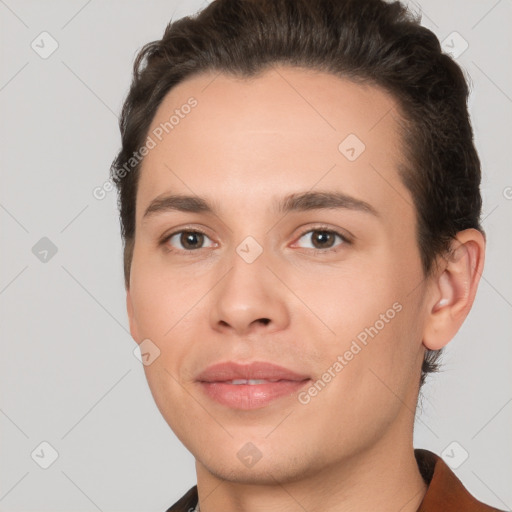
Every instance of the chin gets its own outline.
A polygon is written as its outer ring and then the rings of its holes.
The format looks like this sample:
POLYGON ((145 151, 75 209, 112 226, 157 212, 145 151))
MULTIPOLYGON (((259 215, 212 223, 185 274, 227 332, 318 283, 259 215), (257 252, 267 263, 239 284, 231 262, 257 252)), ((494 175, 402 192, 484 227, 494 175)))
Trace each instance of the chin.
POLYGON ((305 478, 313 476, 319 472, 325 464, 325 458, 312 447, 305 451, 300 445, 293 444, 287 445, 281 441, 273 443, 271 439, 264 440, 263 435, 260 442, 256 437, 253 445, 245 436, 243 442, 238 438, 221 443, 209 442, 197 443, 189 449, 194 456, 198 464, 211 474, 221 479, 242 484, 267 485, 275 486, 276 481, 281 483, 298 481, 305 478))
POLYGON ((274 460, 258 461, 253 467, 245 467, 237 460, 222 460, 204 461, 196 458, 197 461, 211 474, 220 479, 234 483, 252 485, 264 485, 275 486, 276 482, 284 483, 299 480, 305 476, 308 471, 304 469, 286 463, 282 460, 277 464, 277 456, 274 460))

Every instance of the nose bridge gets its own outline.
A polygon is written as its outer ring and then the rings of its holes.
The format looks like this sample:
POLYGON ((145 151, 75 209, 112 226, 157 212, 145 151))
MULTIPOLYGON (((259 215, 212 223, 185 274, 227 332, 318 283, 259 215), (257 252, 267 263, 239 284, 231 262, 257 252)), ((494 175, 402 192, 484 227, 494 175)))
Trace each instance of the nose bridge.
POLYGON ((269 270, 265 267, 268 265, 269 255, 268 249, 264 250, 263 246, 256 241, 253 237, 246 237, 235 249, 230 261, 231 269, 229 276, 230 284, 244 294, 249 291, 249 286, 253 291, 252 295, 259 293, 265 293, 266 284, 267 280, 265 274, 269 270))
POLYGON ((276 282, 271 281, 276 279, 267 267, 271 261, 269 249, 264 249, 262 245, 252 237, 248 236, 235 248, 229 259, 229 270, 216 289, 212 310, 212 324, 214 328, 225 327, 230 327, 241 334, 262 324, 275 328, 282 328, 287 322, 288 316, 282 290, 276 282))

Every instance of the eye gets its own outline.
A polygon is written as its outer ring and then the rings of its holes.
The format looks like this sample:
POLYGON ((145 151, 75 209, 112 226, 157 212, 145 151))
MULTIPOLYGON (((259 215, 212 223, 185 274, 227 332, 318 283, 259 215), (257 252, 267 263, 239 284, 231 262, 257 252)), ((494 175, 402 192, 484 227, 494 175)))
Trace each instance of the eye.
POLYGON ((322 228, 315 228, 302 234, 297 243, 304 239, 304 243, 306 244, 305 248, 309 248, 315 250, 323 252, 331 251, 335 251, 337 245, 341 245, 351 243, 347 238, 338 232, 333 230, 322 228), (335 244, 338 239, 339 243, 335 244))
POLYGON ((203 248, 216 246, 215 245, 204 232, 194 230, 184 230, 173 233, 164 239, 163 243, 179 250, 189 252, 203 248), (205 240, 209 240, 211 245, 204 246, 205 240))

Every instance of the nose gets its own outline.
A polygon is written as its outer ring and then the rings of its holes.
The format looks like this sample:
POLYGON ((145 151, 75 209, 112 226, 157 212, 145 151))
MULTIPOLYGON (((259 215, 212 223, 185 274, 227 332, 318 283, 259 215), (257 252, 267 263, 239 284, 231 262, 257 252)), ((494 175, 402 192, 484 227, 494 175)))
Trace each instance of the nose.
POLYGON ((253 333, 260 332, 270 333, 284 329, 288 326, 290 317, 288 309, 289 299, 286 288, 275 276, 277 270, 267 268, 268 261, 264 252, 254 261, 250 263, 246 261, 235 252, 230 262, 231 267, 219 284, 215 287, 211 298, 212 304, 210 321, 213 329, 226 333, 231 332, 239 336, 246 336, 253 333))

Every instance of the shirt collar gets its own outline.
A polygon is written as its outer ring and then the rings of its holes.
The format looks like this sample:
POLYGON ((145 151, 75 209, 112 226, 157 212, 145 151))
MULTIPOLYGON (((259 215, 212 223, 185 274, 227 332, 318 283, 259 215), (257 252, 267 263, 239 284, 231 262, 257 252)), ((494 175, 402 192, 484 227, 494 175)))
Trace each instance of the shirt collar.
POLYGON ((436 512, 441 510, 444 512, 458 512, 462 510, 465 512, 489 512, 493 511, 500 512, 499 510, 486 505, 475 499, 465 488, 461 482, 441 457, 425 449, 415 449, 414 451, 419 470, 428 486, 427 491, 423 499, 417 512, 436 512))

